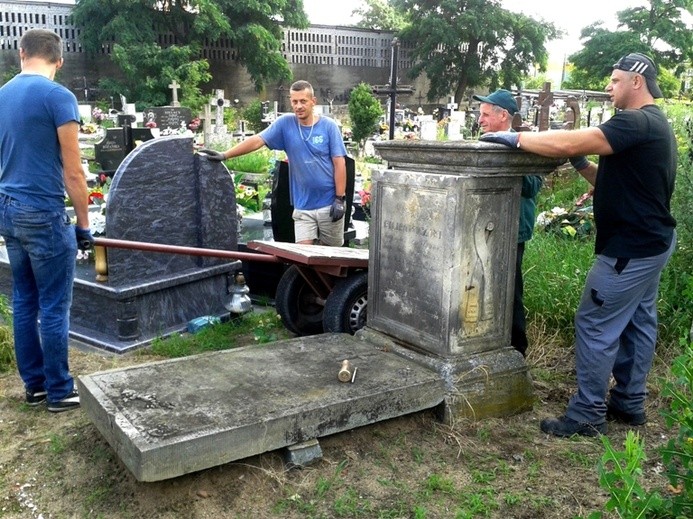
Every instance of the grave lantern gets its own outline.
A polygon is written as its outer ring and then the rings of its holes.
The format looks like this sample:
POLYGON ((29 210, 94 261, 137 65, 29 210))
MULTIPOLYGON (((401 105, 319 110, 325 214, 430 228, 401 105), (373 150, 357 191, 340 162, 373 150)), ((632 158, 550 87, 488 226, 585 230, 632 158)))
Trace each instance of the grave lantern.
POLYGON ((229 288, 229 297, 224 306, 231 314, 231 318, 237 318, 250 311, 251 309, 251 300, 249 296, 249 288, 246 284, 244 275, 239 270, 234 277, 234 282, 229 288))

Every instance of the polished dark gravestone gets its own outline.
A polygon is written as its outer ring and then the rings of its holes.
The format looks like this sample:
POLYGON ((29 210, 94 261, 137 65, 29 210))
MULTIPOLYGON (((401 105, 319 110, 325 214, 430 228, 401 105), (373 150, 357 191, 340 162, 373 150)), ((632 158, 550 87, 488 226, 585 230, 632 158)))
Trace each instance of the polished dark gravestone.
MULTIPOLYGON (((206 257, 137 251, 111 248, 107 252, 108 280, 103 282, 97 281, 93 264, 79 266, 74 288, 70 330, 71 337, 98 348, 120 353, 145 345, 155 338, 185 329, 189 320, 206 315, 229 315, 224 305, 233 276, 240 267, 240 261, 206 257)), ((110 188, 106 210, 106 236, 113 239, 235 251, 237 247, 236 203, 232 178, 224 165, 211 162, 193 152, 192 138, 173 136, 147 141, 133 150, 118 167, 110 188)), ((0 261, 0 288, 11 297, 11 275, 6 261, 0 261)))
MULTIPOLYGON (((240 269, 240 262, 216 258, 110 248, 107 252, 108 278, 106 282, 96 282, 94 273, 87 279, 76 279, 71 321, 71 334, 85 342, 107 349, 121 352, 145 344, 156 337, 184 329, 190 320, 200 316, 228 314, 224 304, 234 272, 240 269)), ((110 188, 106 210, 106 237, 115 239, 214 249, 237 250, 237 231, 235 193, 232 178, 223 165, 211 162, 193 152, 192 138, 174 136, 155 139, 142 144, 126 157, 117 170, 110 188)))

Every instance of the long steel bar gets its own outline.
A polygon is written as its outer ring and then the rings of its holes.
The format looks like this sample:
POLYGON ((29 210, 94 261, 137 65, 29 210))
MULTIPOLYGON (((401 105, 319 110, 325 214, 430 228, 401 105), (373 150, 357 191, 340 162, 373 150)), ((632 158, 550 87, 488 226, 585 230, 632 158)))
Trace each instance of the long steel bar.
POLYGON ((235 260, 265 262, 270 263, 281 263, 282 261, 275 256, 267 254, 232 251, 217 249, 211 249, 143 242, 97 237, 94 244, 108 248, 118 248, 167 253, 226 258, 235 260))

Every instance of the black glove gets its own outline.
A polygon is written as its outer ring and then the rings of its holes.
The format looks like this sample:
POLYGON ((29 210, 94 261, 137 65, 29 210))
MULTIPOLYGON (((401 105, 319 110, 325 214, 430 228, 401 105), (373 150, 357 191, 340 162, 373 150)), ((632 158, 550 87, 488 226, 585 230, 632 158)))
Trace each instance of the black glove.
POLYGON ((341 198, 336 198, 332 204, 330 209, 330 213, 329 213, 334 223, 344 217, 345 211, 345 200, 341 198))
POLYGON ((579 171, 589 166, 589 162, 585 156, 579 156, 575 157, 570 157, 569 160, 571 164, 575 169, 575 170, 579 171))
POLYGON ((89 228, 85 229, 79 227, 75 225, 75 232, 77 243, 78 248, 83 251, 91 248, 94 243, 94 239, 89 228))
POLYGON ((198 152, 199 153, 206 156, 209 161, 218 162, 222 162, 227 160, 223 153, 215 150, 209 149, 203 149, 198 152))
POLYGON ((482 134, 479 138, 480 141, 485 141, 490 142, 499 143, 512 148, 518 148, 520 134, 518 132, 504 131, 499 131, 497 132, 490 132, 482 134))

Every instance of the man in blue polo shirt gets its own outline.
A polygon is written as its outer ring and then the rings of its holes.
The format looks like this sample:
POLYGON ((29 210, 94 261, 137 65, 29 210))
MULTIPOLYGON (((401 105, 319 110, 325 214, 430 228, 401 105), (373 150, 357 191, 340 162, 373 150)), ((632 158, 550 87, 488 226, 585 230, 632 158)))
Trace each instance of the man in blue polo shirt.
POLYGON ((290 98, 293 114, 282 115, 266 129, 223 152, 211 150, 202 150, 209 160, 222 161, 252 152, 266 145, 271 149, 286 151, 289 163, 289 179, 291 202, 294 208, 293 214, 296 243, 342 246, 344 233, 344 216, 346 208, 346 150, 338 125, 331 119, 314 114, 313 109, 317 101, 311 84, 305 81, 297 81, 290 86, 290 98))

